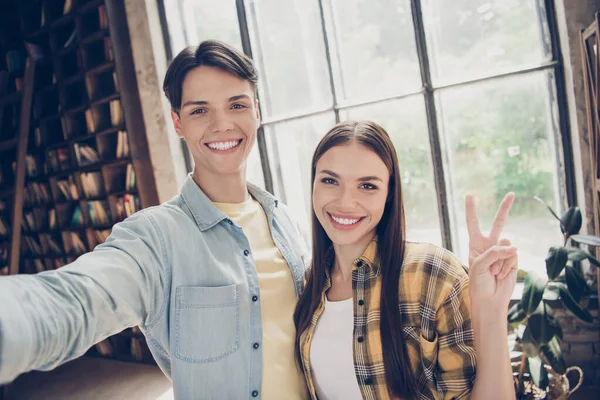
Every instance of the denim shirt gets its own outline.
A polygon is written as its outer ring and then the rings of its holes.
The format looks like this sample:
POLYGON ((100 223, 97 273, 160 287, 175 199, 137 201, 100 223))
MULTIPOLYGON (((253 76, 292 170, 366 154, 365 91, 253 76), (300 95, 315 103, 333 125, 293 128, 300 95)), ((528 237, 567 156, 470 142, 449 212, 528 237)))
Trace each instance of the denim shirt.
MULTIPOLYGON (((160 368, 172 380, 176 399, 253 399, 261 397, 262 364, 261 345, 256 350, 252 344, 262 342, 261 300, 255 262, 247 239, 241 228, 215 207, 189 175, 179 195, 161 205, 143 210, 115 225, 109 238, 93 251, 80 257, 74 262, 55 271, 0 278, 0 383, 11 382, 18 374, 31 370, 50 370, 85 353, 92 345, 126 328, 139 325, 160 368)), ((287 262, 294 280, 296 295, 301 293, 308 256, 298 225, 289 217, 286 207, 265 191, 249 184, 249 191, 265 210, 274 242, 287 262)))

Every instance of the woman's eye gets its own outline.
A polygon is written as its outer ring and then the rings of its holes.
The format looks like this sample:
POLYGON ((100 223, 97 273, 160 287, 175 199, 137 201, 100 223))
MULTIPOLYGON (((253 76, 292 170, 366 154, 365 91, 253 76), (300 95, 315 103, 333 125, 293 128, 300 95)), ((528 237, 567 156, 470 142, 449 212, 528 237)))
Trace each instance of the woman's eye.
POLYGON ((378 188, 374 185, 369 183, 363 183, 361 186, 362 189, 371 190, 375 190, 378 188))
POLYGON ((320 181, 323 183, 328 184, 334 184, 336 183, 334 179, 330 178, 324 178, 320 181))
POLYGON ((241 109, 248 108, 245 105, 241 104, 236 104, 232 105, 232 108, 235 109, 241 109))
POLYGON ((201 108, 199 109, 193 110, 191 113, 191 115, 203 114, 206 113, 206 109, 201 108))

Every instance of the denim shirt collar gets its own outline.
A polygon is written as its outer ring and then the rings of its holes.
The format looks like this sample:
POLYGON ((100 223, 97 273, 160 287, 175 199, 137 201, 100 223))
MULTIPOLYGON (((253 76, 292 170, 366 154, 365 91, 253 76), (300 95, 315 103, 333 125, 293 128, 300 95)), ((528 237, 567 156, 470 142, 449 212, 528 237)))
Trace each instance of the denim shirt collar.
MULTIPOLYGON (((196 223, 201 231, 205 231, 211 228, 220 222, 228 218, 226 214, 219 210, 196 183, 193 179, 191 172, 186 178, 181 190, 181 195, 183 200, 190 210, 196 223)), ((278 200, 268 192, 250 183, 246 183, 250 195, 260 203, 268 218, 271 219, 274 209, 278 207, 278 200)))

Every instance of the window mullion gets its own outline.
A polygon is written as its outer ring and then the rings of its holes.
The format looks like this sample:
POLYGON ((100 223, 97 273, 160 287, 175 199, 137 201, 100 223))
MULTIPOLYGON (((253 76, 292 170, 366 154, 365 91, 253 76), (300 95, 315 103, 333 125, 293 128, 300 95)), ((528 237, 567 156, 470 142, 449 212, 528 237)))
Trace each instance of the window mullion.
MULTIPOLYGON (((257 143, 259 151, 265 186, 265 189, 274 195, 274 185, 266 139, 263 127, 262 126, 258 128, 257 135, 257 143)), ((236 0, 236 5, 238 18, 239 28, 243 50, 248 57, 252 58, 252 53, 250 37, 244 1, 242 0, 236 0)), ((260 101, 258 107, 260 115, 262 116, 260 101)), ((258 90, 256 95, 258 98, 258 90)), ((282 200, 285 201, 284 197, 282 200)))
POLYGON ((331 48, 329 43, 329 39, 327 34, 326 27, 324 11, 323 0, 318 0, 320 17, 324 43, 325 49, 325 53, 327 64, 329 76, 331 93, 332 93, 333 105, 335 114, 335 118, 336 124, 340 122, 340 118, 339 111, 337 108, 338 102, 336 94, 335 87, 333 72, 333 67, 331 57, 331 48))
POLYGON ((453 251, 449 206, 449 195, 447 189, 444 175, 443 158, 441 145, 439 128, 437 118, 435 101, 432 84, 430 67, 427 49, 426 38, 421 4, 421 0, 411 0, 411 6, 413 23, 415 34, 416 44, 424 93, 429 136, 432 155, 432 160, 435 184, 438 201, 438 212, 442 234, 442 243, 446 249, 453 251))

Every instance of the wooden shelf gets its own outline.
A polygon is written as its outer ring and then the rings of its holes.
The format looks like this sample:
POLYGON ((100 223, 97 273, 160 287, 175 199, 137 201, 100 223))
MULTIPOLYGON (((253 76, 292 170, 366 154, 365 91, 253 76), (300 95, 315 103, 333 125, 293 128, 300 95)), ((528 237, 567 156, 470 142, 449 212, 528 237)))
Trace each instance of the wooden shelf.
MULTIPOLYGON (((69 253, 69 243, 62 243, 70 232, 78 235, 86 249, 92 249, 98 242, 95 231, 111 230, 117 219, 116 203, 119 197, 129 194, 137 196, 142 204, 149 206, 159 204, 152 166, 147 156, 148 148, 144 124, 140 123, 141 107, 138 100, 140 95, 134 65, 124 3, 119 0, 94 0, 84 3, 75 0, 68 15, 59 15, 59 10, 52 8, 46 16, 48 24, 22 36, 41 46, 44 52, 44 59, 30 64, 43 69, 26 80, 24 90, 0 98, 0 120, 6 104, 20 101, 22 119, 17 121, 9 107, 12 125, 19 124, 19 137, 0 142, 1 157, 7 156, 16 161, 18 173, 5 178, 14 185, 4 185, 0 191, 0 197, 7 198, 10 209, 2 215, 10 215, 18 228, 10 237, 10 273, 35 272, 39 266, 33 265, 33 260, 43 260, 44 268, 56 267, 81 255, 69 253), (62 250, 62 254, 35 254, 21 255, 22 235, 35 237, 51 235, 62 250), (52 208, 56 213, 56 227, 27 231, 20 227, 25 212, 49 213, 52 208), (47 186, 50 198, 47 204, 24 204, 24 191, 29 183, 42 183, 47 186), (106 159, 94 164, 82 167, 77 164, 74 144, 84 142, 106 159), (89 199, 83 197, 91 181, 81 178, 84 172, 97 172, 102 179, 92 183, 109 192, 89 199), (109 102, 120 99, 123 122, 118 126, 107 126, 111 123, 109 102), (27 179, 27 156, 36 154, 37 170, 50 172, 27 179), (128 157, 116 160, 117 144, 123 142, 119 131, 126 131, 129 148, 128 157), (75 185, 80 198, 76 200, 62 200, 65 178, 69 178, 68 185, 75 185), (124 181, 129 163, 135 168, 136 189, 124 190, 124 181), (42 143, 52 143, 34 149, 30 132, 39 125, 42 143), (89 114, 84 112, 91 108, 97 130, 92 133, 87 132, 89 114), (99 7, 104 4, 109 27, 92 32, 103 24, 99 7), (42 111, 51 111, 50 115, 32 119, 33 103, 42 111), (104 206, 111 224, 94 224, 91 220, 98 221, 104 206), (119 84, 119 91, 108 85, 114 72, 119 84), (78 34, 66 48, 59 47, 66 43, 74 28, 78 34), (105 54, 105 38, 119 39, 110 41, 111 55, 105 54), (68 168, 54 172, 49 169, 51 164, 58 164, 68 168), (89 84, 93 84, 102 90, 89 92, 89 84), (70 226, 74 215, 82 225, 70 226), (66 147, 66 155, 62 153, 49 151, 66 147), (57 110, 46 107, 52 105, 57 100, 57 110), (33 79, 40 79, 38 90, 33 79), (99 98, 93 97, 102 94, 108 94, 99 98)), ((126 331, 116 340, 142 339, 143 335, 126 331)), ((124 352, 107 358, 141 362, 124 352)), ((35 2, 24 11, 33 16, 37 14, 35 2)), ((49 222, 43 214, 43 219, 35 222, 49 222)))

